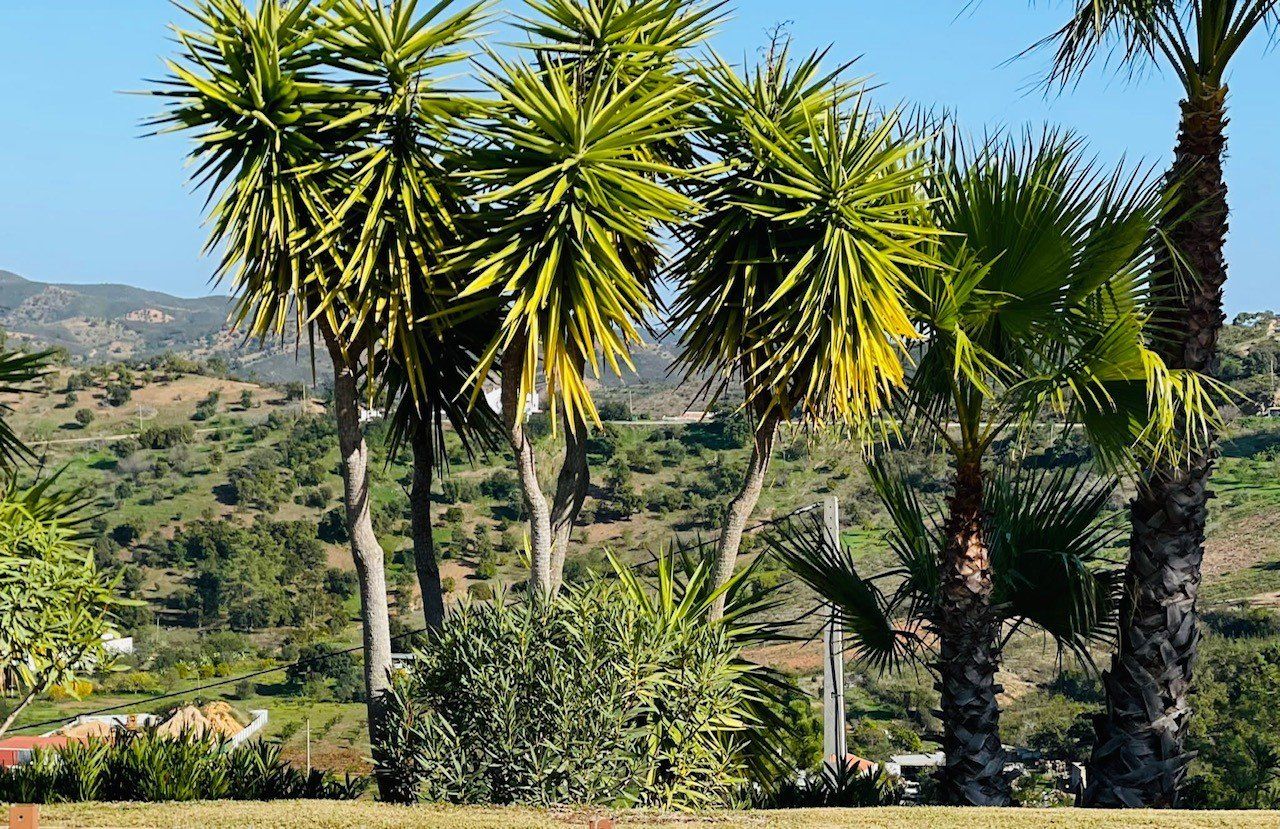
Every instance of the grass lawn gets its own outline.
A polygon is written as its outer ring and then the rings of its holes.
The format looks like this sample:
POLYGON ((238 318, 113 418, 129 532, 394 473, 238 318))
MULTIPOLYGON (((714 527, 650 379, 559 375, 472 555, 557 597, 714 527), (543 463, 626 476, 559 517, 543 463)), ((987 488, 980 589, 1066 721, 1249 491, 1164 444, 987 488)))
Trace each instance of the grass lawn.
MULTIPOLYGON (((561 829, 586 826, 589 817, 604 813, 531 811, 516 809, 441 807, 396 807, 364 801, 349 803, 312 801, 271 803, 221 802, 194 804, 131 804, 57 805, 41 807, 41 826, 86 829, 145 827, 152 829, 227 829, 243 827, 257 829, 337 829, 342 826, 369 829, 561 829)), ((1255 829, 1280 826, 1280 812, 1189 812, 993 809, 887 808, 881 809, 811 810, 709 814, 690 817, 631 812, 618 816, 618 829, 689 829, 712 826, 772 829, 1255 829)))

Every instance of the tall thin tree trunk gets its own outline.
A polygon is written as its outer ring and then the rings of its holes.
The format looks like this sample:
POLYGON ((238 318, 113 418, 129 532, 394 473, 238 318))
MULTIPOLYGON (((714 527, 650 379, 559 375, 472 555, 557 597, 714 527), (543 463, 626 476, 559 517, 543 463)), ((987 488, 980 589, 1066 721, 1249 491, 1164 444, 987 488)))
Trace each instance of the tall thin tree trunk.
POLYGON ((515 454, 518 475, 529 524, 531 564, 529 587, 531 594, 547 597, 553 595, 552 567, 552 536, 550 510, 538 477, 535 449, 527 434, 523 417, 520 413, 521 378, 527 342, 511 342, 502 358, 501 382, 501 407, 508 440, 515 454))
MULTIPOLYGON (((375 765, 381 765, 385 741, 389 726, 386 694, 390 684, 391 648, 384 554, 372 527, 370 514, 369 453, 359 422, 359 398, 355 370, 328 336, 334 368, 334 400, 344 488, 344 505, 351 550, 358 577, 361 605, 364 670, 370 738, 375 765)), ((381 794, 386 785, 379 776, 378 784, 381 794)))
MULTIPOLYGON (((1107 709, 1095 722, 1097 738, 1090 760, 1084 804, 1096 806, 1173 807, 1191 758, 1183 746, 1191 713, 1187 699, 1199 638, 1196 604, 1200 583, 1209 487, 1215 452, 1210 446, 1180 461, 1151 465, 1131 505, 1131 540, 1122 601, 1119 646, 1103 679, 1107 709)), ((1225 87, 1183 103, 1179 139, 1168 180, 1177 197, 1163 228, 1175 253, 1162 252, 1156 266, 1157 326, 1168 339, 1158 347, 1169 366, 1212 374, 1216 368, 1217 341, 1223 325, 1222 295, 1227 275, 1223 253, 1228 221, 1227 191, 1221 170, 1225 143, 1225 87)))
POLYGON ((443 630, 445 615, 442 581, 435 552, 431 512, 431 492, 435 460, 431 436, 425 432, 426 426, 420 424, 410 437, 413 456, 413 474, 410 492, 410 507, 411 529, 415 567, 423 602, 424 622, 429 631, 443 630))
MULTIPOLYGON (((717 544, 713 583, 715 588, 721 587, 732 578, 746 525, 759 500, 784 414, 778 407, 772 407, 759 417, 753 435, 753 449, 739 492, 725 509, 721 531, 717 544)), ((717 622, 723 616, 726 597, 722 594, 715 599, 710 611, 710 619, 717 622)))
POLYGON ((936 622, 939 639, 938 684, 946 761, 939 774, 941 802, 953 805, 1003 806, 1011 803, 1010 785, 1004 771, 1005 753, 1000 739, 998 693, 1002 690, 995 680, 999 662, 1000 619, 992 606, 993 580, 990 557, 983 526, 983 477, 980 460, 959 462, 946 525, 946 545, 941 563, 939 603, 936 622))
POLYGON ((558 592, 563 582, 564 567, 574 525, 583 506, 588 492, 590 476, 587 454, 587 425, 580 423, 570 430, 566 421, 565 436, 566 445, 563 463, 557 479, 557 484, 552 504, 551 527, 553 534, 551 568, 553 593, 558 592))

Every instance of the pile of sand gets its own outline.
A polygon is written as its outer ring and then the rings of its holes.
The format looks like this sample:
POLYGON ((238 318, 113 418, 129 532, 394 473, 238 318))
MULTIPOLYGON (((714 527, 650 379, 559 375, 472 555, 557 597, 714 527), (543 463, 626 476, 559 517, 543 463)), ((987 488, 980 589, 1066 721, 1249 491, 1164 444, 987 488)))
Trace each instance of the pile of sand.
POLYGON ((243 730, 246 724, 235 709, 224 701, 215 701, 206 704, 199 709, 201 713, 217 733, 228 737, 233 736, 243 730))
MULTIPOLYGON (((240 714, 230 705, 221 701, 214 701, 199 707, 188 705, 175 709, 155 728, 155 733, 160 737, 176 738, 189 735, 198 737, 213 736, 229 738, 241 732, 246 724, 240 714)), ((113 740, 118 725, 104 721, 90 721, 64 728, 59 733, 72 740, 113 740)), ((123 726, 128 731, 138 730, 138 722, 131 716, 123 726)))

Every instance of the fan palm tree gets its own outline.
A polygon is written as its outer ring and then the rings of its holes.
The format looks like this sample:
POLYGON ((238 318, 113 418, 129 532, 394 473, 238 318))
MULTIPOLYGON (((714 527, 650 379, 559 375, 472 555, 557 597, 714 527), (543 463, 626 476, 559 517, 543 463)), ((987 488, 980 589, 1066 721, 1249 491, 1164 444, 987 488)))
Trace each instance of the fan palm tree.
POLYGON ((1139 442, 1166 452, 1178 400, 1202 428, 1205 388, 1197 374, 1168 369, 1144 344, 1145 292, 1161 202, 1157 188, 1119 170, 1106 175, 1081 157, 1078 139, 1049 131, 1039 138, 993 139, 971 151, 964 141, 945 135, 938 141, 937 168, 929 183, 936 225, 947 233, 939 239, 937 255, 947 268, 920 271, 908 300, 925 337, 905 391, 903 421, 909 433, 924 433, 943 446, 953 462, 952 490, 943 527, 945 541, 939 558, 936 618, 946 764, 941 781, 944 801, 959 804, 1008 804, 996 700, 999 628, 985 483, 992 445, 1019 427, 1047 417, 1080 427, 1104 465, 1121 466, 1139 442))
MULTIPOLYGON (((1174 203, 1160 225, 1170 244, 1157 263, 1155 324, 1166 332, 1158 351, 1168 365, 1210 374, 1215 371, 1217 345, 1224 318, 1222 299, 1227 272, 1223 251, 1228 224, 1227 188, 1223 177, 1227 116, 1227 71, 1234 57, 1253 34, 1274 38, 1280 26, 1280 0, 1073 0, 1074 14, 1046 43, 1057 51, 1051 79, 1064 85, 1075 78, 1102 53, 1109 52, 1132 71, 1153 65, 1170 67, 1185 90, 1173 164, 1166 179, 1174 203)), ((1179 462, 1153 464, 1141 480, 1131 508, 1132 532, 1120 645, 1104 678, 1108 711, 1099 721, 1085 802, 1104 806, 1173 806, 1190 758, 1183 747, 1191 711, 1187 699, 1199 636, 1196 613, 1213 457, 1208 445, 1179 462)))
MULTIPOLYGON (((744 408, 752 422, 752 452, 740 491, 726 508, 718 541, 714 583, 725 584, 733 572, 745 525, 758 501, 780 427, 793 414, 812 424, 863 425, 902 377, 905 341, 914 335, 904 300, 911 286, 905 271, 930 264, 924 243, 933 235, 925 223, 920 142, 902 134, 896 116, 877 117, 856 87, 820 70, 821 53, 790 65, 783 47, 745 78, 720 60, 705 66, 704 150, 724 166, 700 195, 706 213, 680 234, 685 248, 677 269, 679 288, 672 327, 681 330, 680 364, 689 376, 708 371, 718 394, 735 375, 744 387, 744 408)), ((717 601, 711 615, 718 618, 723 608, 717 601)))
POLYGON ((232 319, 254 337, 320 336, 334 368, 334 405, 344 486, 345 517, 360 588, 365 672, 371 742, 378 755, 386 728, 384 693, 389 684, 391 650, 383 553, 370 522, 369 452, 360 425, 361 388, 374 389, 371 372, 384 352, 406 367, 407 383, 423 382, 410 336, 423 309, 408 307, 416 282, 430 279, 431 254, 447 219, 427 176, 426 153, 408 127, 409 113, 445 116, 449 106, 428 107, 426 70, 463 57, 457 46, 471 28, 474 9, 436 20, 448 6, 441 3, 423 17, 414 14, 415 3, 331 2, 263 0, 252 8, 240 0, 202 0, 188 7, 196 26, 174 31, 181 51, 156 93, 166 99, 167 111, 152 121, 159 132, 194 131, 194 183, 210 192, 211 249, 220 252, 217 278, 229 280, 237 300, 232 319))
MULTIPOLYGON (((978 525, 988 545, 992 625, 1009 628, 1003 639, 993 641, 987 659, 998 659, 1005 643, 1021 628, 1039 629, 1064 650, 1088 662, 1089 648, 1114 636, 1119 574, 1105 558, 1122 531, 1108 505, 1116 489, 1116 480, 1091 480, 1083 470, 1012 472, 1006 470, 983 481, 984 512, 978 525)), ((871 479, 891 521, 887 539, 898 566, 887 572, 864 577, 859 571, 855 554, 834 540, 819 521, 799 520, 765 536, 771 549, 838 614, 853 656, 876 671, 891 671, 908 660, 925 659, 933 665, 941 683, 955 682, 943 584, 940 578, 950 540, 948 507, 939 501, 923 502, 896 470, 881 461, 871 465, 871 479)), ((986 748, 987 734, 973 736, 981 746, 949 745, 942 783, 952 789, 953 770, 972 759, 951 752, 977 749, 981 760, 992 764, 982 793, 971 790, 962 802, 1006 803, 1001 751, 986 748)), ((982 674, 995 667, 979 661, 965 666, 982 674)), ((953 730, 947 707, 943 708, 944 729, 953 730)))

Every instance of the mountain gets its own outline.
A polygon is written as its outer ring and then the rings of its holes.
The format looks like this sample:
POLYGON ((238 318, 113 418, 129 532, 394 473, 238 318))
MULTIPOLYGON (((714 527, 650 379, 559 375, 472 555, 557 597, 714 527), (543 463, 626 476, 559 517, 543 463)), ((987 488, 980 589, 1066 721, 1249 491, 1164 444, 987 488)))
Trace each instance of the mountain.
POLYGON ((305 352, 295 356, 293 349, 247 343, 226 324, 232 305, 228 296, 184 298, 121 284, 61 284, 38 282, 0 269, 0 325, 12 341, 28 343, 33 347, 60 347, 67 350, 73 363, 97 363, 134 358, 169 351, 205 358, 221 356, 238 372, 265 382, 310 378, 310 361, 305 352))

